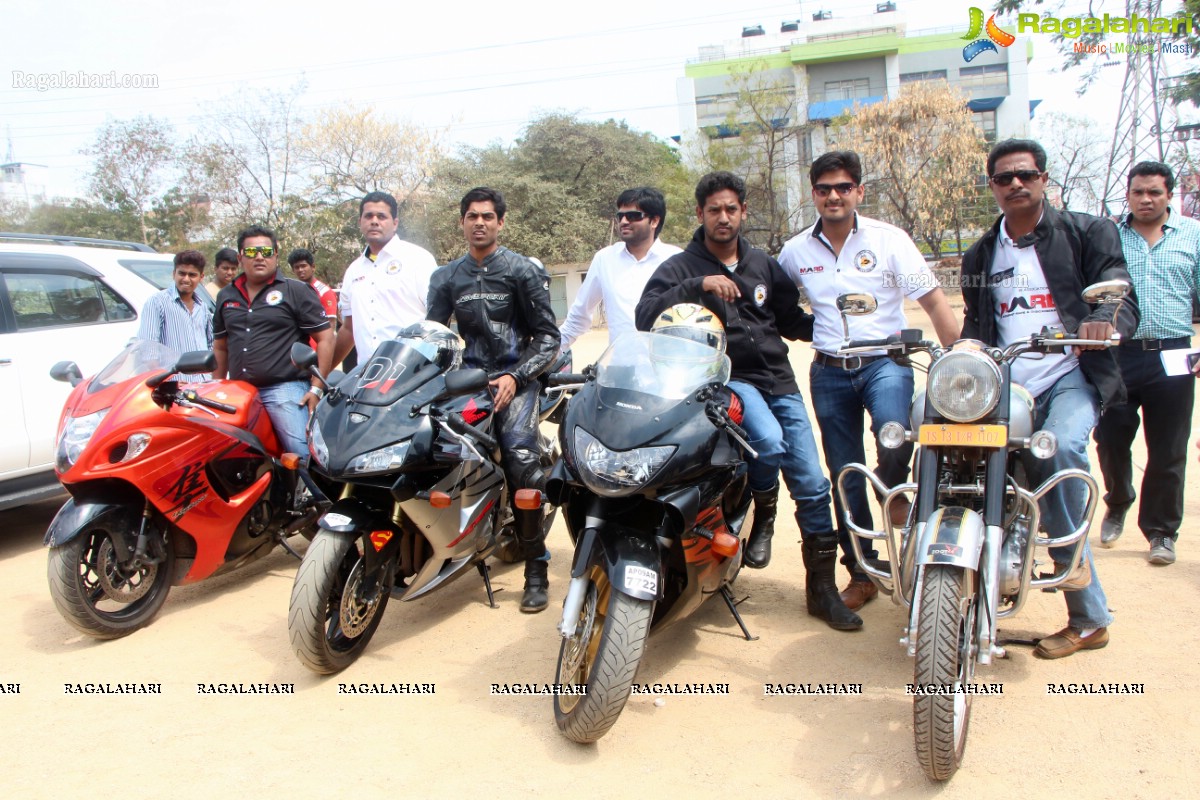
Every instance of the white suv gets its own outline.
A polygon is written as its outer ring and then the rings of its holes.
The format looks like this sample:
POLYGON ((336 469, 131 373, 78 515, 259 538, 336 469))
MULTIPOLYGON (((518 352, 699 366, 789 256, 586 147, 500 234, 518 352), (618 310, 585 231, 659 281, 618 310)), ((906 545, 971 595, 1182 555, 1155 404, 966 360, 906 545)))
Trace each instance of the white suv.
POLYGON ((52 467, 58 419, 71 386, 49 378, 50 367, 58 361, 75 361, 87 377, 108 363, 137 332, 141 307, 159 289, 133 269, 133 262, 142 267, 165 264, 169 271, 173 257, 157 254, 144 246, 117 242, 0 233, 0 442, 0 510, 56 495, 62 491, 52 467))

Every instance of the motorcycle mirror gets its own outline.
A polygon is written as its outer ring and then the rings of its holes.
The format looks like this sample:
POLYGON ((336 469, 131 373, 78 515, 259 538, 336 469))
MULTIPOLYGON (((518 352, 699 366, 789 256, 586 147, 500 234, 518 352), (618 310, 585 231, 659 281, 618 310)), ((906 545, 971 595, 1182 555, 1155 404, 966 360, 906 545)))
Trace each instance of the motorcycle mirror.
POLYGON ((862 293, 851 293, 838 296, 836 301, 837 307, 841 313, 850 316, 858 316, 869 315, 877 310, 877 302, 873 295, 862 293))
POLYGON ((317 364, 317 354, 312 348, 305 344, 297 342, 292 345, 290 352, 290 358, 292 363, 297 367, 301 369, 307 369, 317 364))
POLYGON ((212 372, 216 366, 216 360, 214 351, 190 351, 181 355, 176 364, 173 372, 187 374, 199 374, 212 372))
POLYGON ((57 381, 69 383, 73 387, 78 385, 82 380, 82 375, 80 370, 76 363, 72 361, 59 361, 51 367, 50 374, 51 378, 57 381))
POLYGON ((1094 283, 1085 288, 1082 295, 1084 301, 1091 305, 1100 304, 1112 304, 1121 301, 1129 294, 1131 286, 1128 281, 1117 279, 1094 283))
POLYGON ((463 396, 482 391, 488 384, 488 373, 482 369, 458 369, 445 374, 445 395, 449 397, 463 396))

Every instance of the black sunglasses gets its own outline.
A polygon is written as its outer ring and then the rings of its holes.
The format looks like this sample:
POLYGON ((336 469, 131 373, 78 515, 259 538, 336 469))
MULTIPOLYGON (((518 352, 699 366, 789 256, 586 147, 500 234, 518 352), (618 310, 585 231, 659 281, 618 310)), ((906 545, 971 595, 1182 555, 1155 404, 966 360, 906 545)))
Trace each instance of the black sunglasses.
POLYGON ((813 191, 820 197, 827 197, 831 192, 835 192, 840 196, 847 196, 856 188, 857 184, 850 182, 844 182, 836 184, 831 184, 819 183, 813 185, 813 191))
POLYGON ((638 210, 632 211, 619 211, 615 213, 615 217, 618 222, 624 219, 633 222, 639 222, 646 218, 646 214, 642 211, 638 210))
POLYGON ((991 176, 989 180, 993 183, 1000 186, 1009 186, 1015 178, 1020 179, 1023 185, 1038 180, 1042 174, 1041 170, 1031 169, 1025 170, 1020 170, 1001 172, 991 176))

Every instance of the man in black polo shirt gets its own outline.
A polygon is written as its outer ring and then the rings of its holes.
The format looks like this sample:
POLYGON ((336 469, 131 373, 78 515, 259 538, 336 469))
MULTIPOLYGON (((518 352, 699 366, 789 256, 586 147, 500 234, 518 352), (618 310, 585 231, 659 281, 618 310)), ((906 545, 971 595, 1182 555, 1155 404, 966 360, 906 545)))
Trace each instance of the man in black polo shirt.
POLYGON ((275 235, 270 229, 252 225, 238 235, 239 263, 244 273, 218 293, 213 326, 214 349, 217 365, 213 373, 215 380, 227 377, 254 385, 271 420, 282 450, 307 457, 306 424, 322 393, 318 380, 306 376, 291 363, 290 350, 292 343, 314 341, 322 376, 331 370, 333 332, 313 289, 301 282, 278 275, 278 247, 275 235))

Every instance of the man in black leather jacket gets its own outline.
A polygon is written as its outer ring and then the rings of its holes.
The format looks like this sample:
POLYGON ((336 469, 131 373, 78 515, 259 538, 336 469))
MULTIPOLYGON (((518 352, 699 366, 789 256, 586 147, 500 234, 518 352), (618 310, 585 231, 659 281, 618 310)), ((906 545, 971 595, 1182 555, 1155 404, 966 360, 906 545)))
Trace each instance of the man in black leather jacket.
MULTIPOLYGON (((541 469, 538 433, 538 377, 547 370, 557 355, 560 338, 550 301, 546 276, 527 258, 499 245, 497 240, 504 223, 506 204, 500 191, 479 186, 466 194, 460 204, 461 222, 469 253, 437 270, 431 278, 427 306, 427 319, 446 324, 453 314, 465 343, 464 364, 488 371, 494 396, 503 465, 511 495, 524 488, 542 490, 545 479, 541 469)), ((525 587, 520 607, 523 612, 539 612, 548 606, 548 553, 544 545, 543 512, 514 509, 517 539, 525 559, 525 587)))
MULTIPOLYGON (((1033 140, 1006 140, 993 147, 987 161, 989 181, 1003 216, 964 255, 961 277, 966 316, 962 336, 1003 347, 1053 324, 1083 339, 1105 339, 1116 329, 1126 338, 1135 332, 1139 315, 1136 300, 1131 294, 1118 309, 1112 305, 1089 306, 1081 297, 1084 287, 1103 280, 1130 280, 1117 229, 1111 221, 1078 212, 1058 211, 1043 199, 1048 179, 1045 150, 1033 140)), ((1101 406, 1123 401, 1125 391, 1113 352, 1087 346, 1059 355, 1018 358, 1012 365, 1012 379, 1030 391, 1036 402, 1034 427, 1055 433, 1059 450, 1047 460, 1024 459, 1031 485, 1036 486, 1056 472, 1066 468, 1090 469, 1087 452, 1089 434, 1096 424, 1101 406)), ((1087 546, 1077 571, 1063 586, 1069 626, 1039 642, 1035 654, 1044 658, 1058 658, 1107 645, 1112 617, 1087 546)), ((1082 524, 1087 499, 1080 481, 1067 481, 1052 489, 1040 502, 1043 526, 1052 539, 1064 536, 1082 524)), ((1070 558, 1070 547, 1049 549, 1053 559, 1061 564, 1070 558)))

